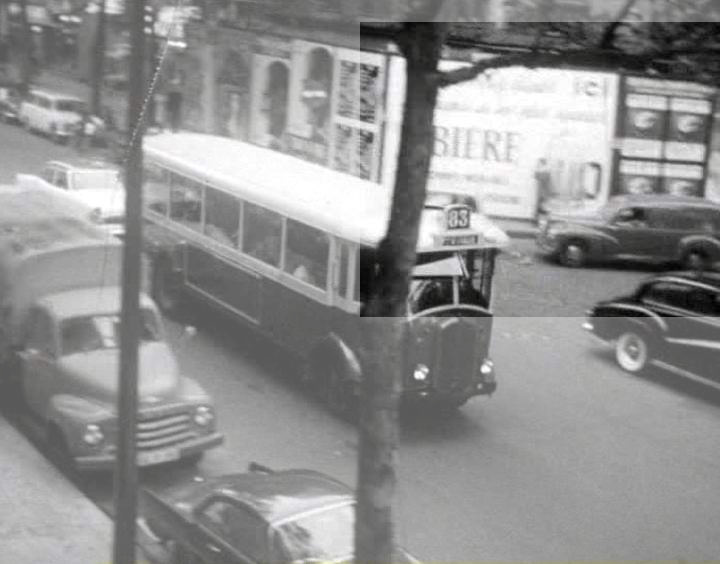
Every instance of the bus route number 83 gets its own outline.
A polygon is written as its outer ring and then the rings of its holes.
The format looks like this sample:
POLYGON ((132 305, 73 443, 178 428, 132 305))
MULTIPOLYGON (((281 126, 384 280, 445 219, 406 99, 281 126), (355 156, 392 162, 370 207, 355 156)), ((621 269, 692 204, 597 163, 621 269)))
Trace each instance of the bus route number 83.
POLYGON ((467 206, 463 205, 453 205, 447 207, 445 210, 446 230, 451 230, 466 229, 470 228, 471 209, 467 206))

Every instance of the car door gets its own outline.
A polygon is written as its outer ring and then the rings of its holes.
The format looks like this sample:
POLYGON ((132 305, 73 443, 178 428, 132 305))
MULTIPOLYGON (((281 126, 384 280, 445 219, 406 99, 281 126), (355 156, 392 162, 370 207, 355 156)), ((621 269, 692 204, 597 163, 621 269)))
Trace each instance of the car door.
POLYGON ((645 257, 654 255, 654 235, 649 227, 647 213, 646 209, 641 206, 632 206, 619 209, 611 222, 611 232, 618 242, 618 254, 623 255, 645 257))
POLYGON ((44 309, 36 308, 30 312, 27 337, 25 349, 21 352, 22 370, 22 389, 24 398, 29 408, 38 416, 46 415, 49 400, 55 392, 54 388, 57 384, 56 364, 58 353, 58 341, 52 318, 44 309))
POLYGON ((254 513, 235 501, 222 498, 212 498, 197 509, 198 535, 194 547, 204 564, 253 564, 257 562, 266 562, 268 553, 268 525, 254 513))

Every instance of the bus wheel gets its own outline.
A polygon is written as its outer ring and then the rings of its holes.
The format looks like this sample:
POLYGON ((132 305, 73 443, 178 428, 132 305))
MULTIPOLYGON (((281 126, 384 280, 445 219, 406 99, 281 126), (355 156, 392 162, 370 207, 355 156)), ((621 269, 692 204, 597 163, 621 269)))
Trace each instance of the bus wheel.
POLYGON ((173 315, 178 313, 180 302, 180 289, 168 260, 161 260, 155 264, 153 273, 152 290, 153 297, 162 312, 167 315, 173 315))

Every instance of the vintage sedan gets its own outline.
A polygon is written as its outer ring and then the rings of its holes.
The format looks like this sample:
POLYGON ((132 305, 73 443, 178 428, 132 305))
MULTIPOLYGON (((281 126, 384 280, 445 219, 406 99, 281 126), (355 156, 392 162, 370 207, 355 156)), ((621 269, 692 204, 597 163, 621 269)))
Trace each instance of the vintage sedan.
POLYGON ((620 196, 613 198, 602 208, 597 211, 581 211, 551 214, 543 219, 537 241, 541 251, 557 260, 560 264, 571 267, 581 266, 592 260, 611 259, 637 259, 658 262, 676 262, 689 269, 706 268, 720 259, 720 205, 698 198, 667 195, 643 195, 639 196, 620 196))
POLYGON ((587 312, 587 318, 583 325, 584 329, 614 347, 616 360, 620 367, 631 373, 641 373, 653 364, 687 377, 713 385, 720 384, 717 374, 717 367, 720 360, 720 273, 677 272, 652 277, 641 284, 638 289, 628 295, 600 302, 587 312))
MULTIPOLYGON (((235 564, 264 563, 283 564, 349 562, 353 556, 355 502, 352 490, 344 484, 320 472, 308 470, 288 470, 274 472, 253 462, 247 473, 217 477, 179 487, 162 496, 148 490, 144 491, 145 517, 140 520, 141 529, 166 547, 174 564, 235 564)), ((395 562, 416 563, 415 559, 398 547, 395 562)))

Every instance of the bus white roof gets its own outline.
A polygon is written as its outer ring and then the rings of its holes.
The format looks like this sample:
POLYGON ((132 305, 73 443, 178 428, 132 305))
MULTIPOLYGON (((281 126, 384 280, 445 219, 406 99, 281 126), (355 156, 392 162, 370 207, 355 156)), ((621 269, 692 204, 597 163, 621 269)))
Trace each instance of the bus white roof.
MULTIPOLYGON (((287 155, 229 138, 193 133, 171 133, 144 137, 145 154, 151 161, 229 192, 244 200, 252 202, 346 239, 375 247, 385 235, 391 207, 391 192, 383 186, 287 155)), ((487 236, 486 247, 504 246, 508 237, 485 217, 474 216, 474 228, 487 236)), ((435 231, 442 212, 428 210, 424 215, 418 249, 432 246, 430 234, 435 231)))

